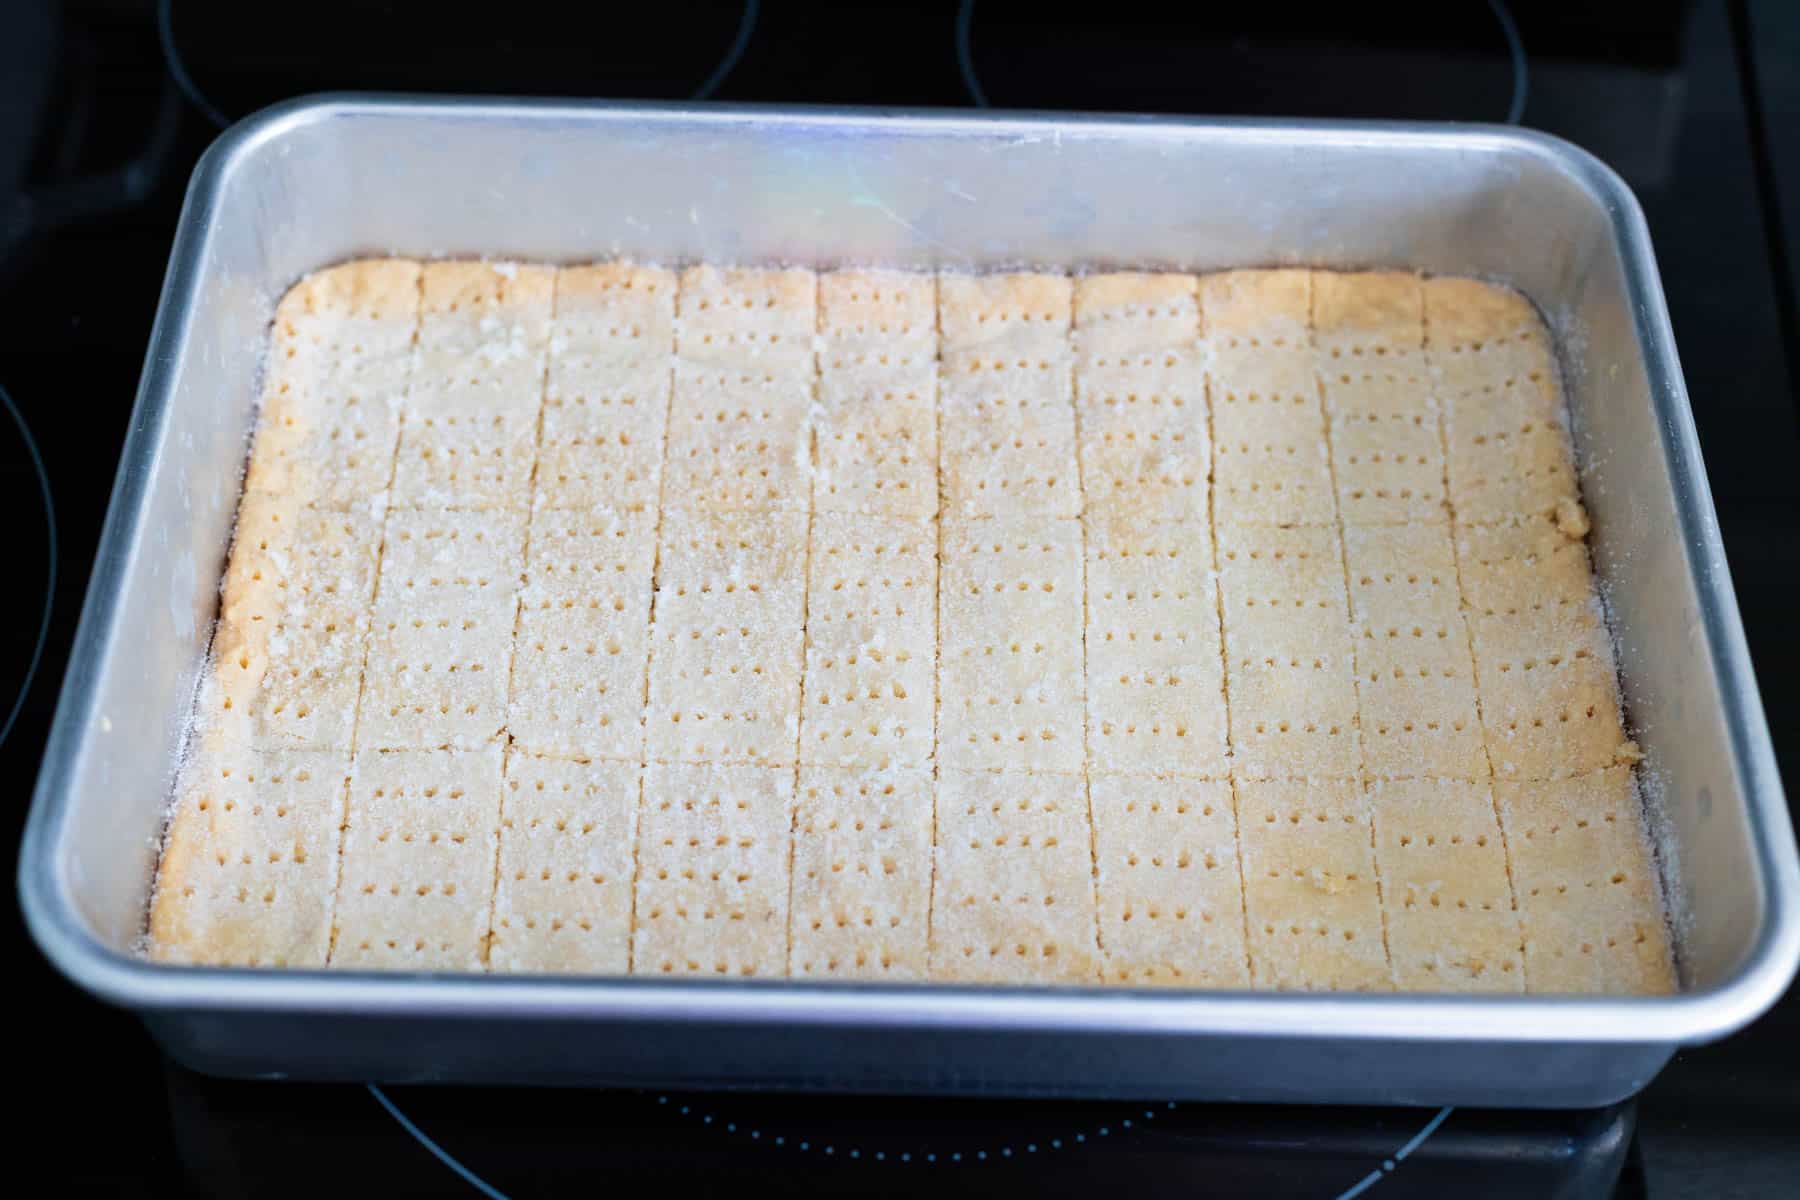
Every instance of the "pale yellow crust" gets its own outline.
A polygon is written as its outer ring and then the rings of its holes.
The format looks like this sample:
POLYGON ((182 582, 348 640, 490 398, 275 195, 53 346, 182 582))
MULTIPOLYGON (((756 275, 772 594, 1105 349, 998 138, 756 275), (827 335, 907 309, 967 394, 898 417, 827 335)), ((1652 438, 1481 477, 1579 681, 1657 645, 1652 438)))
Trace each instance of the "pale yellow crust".
POLYGON ((1610 642, 1595 605, 1518 600, 1515 607, 1473 614, 1471 624, 1489 758, 1497 779, 1555 779, 1636 761, 1638 748, 1624 733, 1610 642))
POLYGON ((1005 273, 981 276, 943 274, 938 277, 938 320, 943 352, 948 353, 981 349, 994 354, 1033 353, 1046 344, 1067 346, 1072 314, 1073 283, 1067 276, 1036 273, 1005 273))
POLYGON ((318 508, 367 511, 390 487, 400 426, 407 360, 401 359, 387 381, 364 390, 362 380, 334 393, 336 399, 291 388, 286 380, 275 383, 266 400, 246 473, 245 490, 298 498, 318 508))
POLYGON ((1445 510, 1444 466, 1441 437, 1435 423, 1337 417, 1332 421, 1330 447, 1339 514, 1345 527, 1405 524, 1441 520, 1445 510))
POLYGON ((392 503, 409 508, 520 511, 529 506, 550 325, 554 272, 547 268, 470 262, 428 263, 423 272, 419 339, 410 375, 394 470, 392 503))
POLYGON ((353 765, 332 936, 331 966, 353 969, 443 970, 474 973, 485 970, 502 788, 502 753, 498 744, 474 751, 359 751, 353 765))
POLYGON ((1319 361, 1307 345, 1288 343, 1281 347, 1222 341, 1208 338, 1202 347, 1209 386, 1215 402, 1229 395, 1245 400, 1272 401, 1278 399, 1320 407, 1319 361))
MULTIPOLYGON (((495 431, 534 430, 541 404, 548 340, 547 325, 528 330, 498 321, 498 329, 478 333, 479 341, 471 347, 425 342, 416 354, 408 380, 407 427, 427 421, 468 430, 472 436, 492 436, 495 431)), ((429 318, 422 326, 424 339, 433 335, 429 318)))
POLYGON ((1371 357, 1419 351, 1423 344, 1423 294, 1418 276, 1409 272, 1385 271, 1351 272, 1314 271, 1311 280, 1311 314, 1315 342, 1322 350, 1358 348, 1371 357))
POLYGON ((1511 521, 1550 514, 1579 500, 1558 368, 1546 333, 1534 318, 1516 331, 1485 341, 1431 341, 1431 369, 1443 401, 1450 495, 1459 523, 1469 525, 1511 521))
POLYGON ((1567 604, 1589 604, 1593 598, 1593 585, 1586 544, 1580 533, 1570 534, 1586 525, 1585 516, 1577 513, 1561 523, 1551 515, 1528 517, 1502 524, 1457 527, 1457 540, 1462 584, 1468 605, 1477 613, 1505 610, 1520 599, 1567 604))
POLYGON ((1131 515, 1153 520, 1206 520, 1208 516, 1207 480, 1211 460, 1204 374, 1198 353, 1194 349, 1166 348, 1123 354, 1108 354, 1085 359, 1076 366, 1075 379, 1081 482, 1088 512, 1131 515))
POLYGON ((1325 417, 1309 371, 1298 372, 1284 368, 1278 355, 1260 366, 1240 355, 1228 361, 1215 358, 1209 377, 1214 459, 1214 512, 1220 523, 1275 525, 1328 525, 1336 522, 1325 417))
POLYGON ((1202 323, 1211 342, 1228 346, 1305 350, 1308 345, 1313 272, 1303 269, 1230 270, 1199 277, 1198 292, 1202 323))
POLYGON ((428 325, 435 320, 477 321, 487 313, 514 312, 540 323, 548 319, 553 296, 555 269, 542 265, 493 263, 481 261, 443 261, 424 264, 420 278, 422 316, 428 325))
POLYGON ((937 600, 937 528, 931 522, 902 522, 821 512, 812 519, 806 607, 806 659, 799 746, 801 763, 864 768, 929 765, 933 755, 937 600))
POLYGON ((561 267, 556 272, 555 291, 559 315, 579 309, 590 310, 613 309, 623 314, 658 308, 672 312, 677 278, 675 273, 665 268, 619 261, 561 267))
POLYGON ((848 269, 822 273, 818 278, 819 328, 829 352, 921 354, 935 358, 937 311, 936 279, 931 275, 879 269, 848 269))
POLYGON ((1377 782, 1369 790, 1388 944, 1396 988, 1421 991, 1521 992, 1525 986, 1519 918, 1515 910, 1504 842, 1487 781, 1422 780, 1377 782))
POLYGON ((1172 273, 1126 272, 1081 277, 1075 280, 1073 297, 1074 345, 1083 360, 1172 348, 1192 348, 1200 333, 1195 276, 1172 273))
POLYGON ((928 970, 934 779, 928 768, 890 768, 873 771, 805 765, 799 771, 793 855, 793 909, 790 922, 789 974, 797 978, 844 978, 889 981, 924 980, 928 970))
POLYGON ((654 513, 659 503, 673 374, 667 358, 638 364, 598 364, 553 351, 537 448, 533 503, 542 508, 581 510, 606 508, 654 513))
POLYGON ((671 506, 724 512, 784 510, 804 514, 809 506, 811 475, 810 410, 814 401, 811 377, 766 370, 678 362, 668 429, 664 485, 671 506))
POLYGON ((896 519, 927 519, 938 513, 938 459, 937 378, 934 366, 924 364, 900 371, 823 368, 813 431, 815 460, 812 470, 812 491, 814 512, 850 513, 896 519))
POLYGON ((268 967, 322 967, 329 947, 332 890, 337 876, 339 828, 343 822, 349 755, 346 751, 253 751, 206 737, 193 751, 181 774, 176 807, 159 868, 149 917, 149 949, 156 961, 268 967))
POLYGON ((1334 423, 1355 419, 1374 420, 1384 429, 1407 424, 1426 427, 1437 433, 1442 404, 1437 393, 1436 379, 1426 358, 1418 352, 1370 360, 1359 360, 1363 348, 1354 347, 1343 352, 1342 360, 1326 361, 1322 356, 1318 366, 1318 378, 1326 412, 1334 423))
POLYGON ((527 517, 523 512, 441 512, 398 508, 388 514, 383 540, 380 582, 376 596, 376 615, 397 615, 409 605, 432 603, 438 597, 457 602, 471 597, 478 604, 501 602, 515 590, 520 578, 527 517))
POLYGON ((360 318, 346 314, 281 317, 272 326, 265 378, 265 396, 282 393, 313 403, 329 403, 379 389, 378 385, 404 375, 415 348, 419 325, 418 298, 414 292, 409 303, 382 308, 382 317, 360 318))
POLYGON ((805 513, 666 513, 663 517, 657 570, 647 718, 647 754, 653 761, 793 764, 797 749, 803 645, 807 519, 805 513))
POLYGON ((246 489, 278 493, 303 504, 336 509, 367 508, 387 490, 413 356, 419 306, 419 266, 413 262, 376 260, 344 264, 302 279, 281 302, 272 328, 259 425, 247 473, 246 489))
POLYGON ((302 613, 285 613, 275 622, 221 622, 214 634, 212 662, 199 699, 199 721, 240 745, 263 750, 348 748, 351 743, 368 627, 367 614, 346 609, 322 608, 302 613))
POLYGON ((1356 691, 1340 537, 1332 526, 1283 529, 1220 524, 1216 530, 1234 777, 1239 779, 1306 778, 1356 778, 1360 769, 1356 691))
POLYGON ((818 358, 821 382, 837 377, 872 387, 888 388, 910 386, 924 374, 937 375, 939 364, 936 338, 915 330, 905 342, 873 341, 856 334, 822 334, 818 358))
POLYGON ((1450 498, 1460 521, 1471 525, 1553 514, 1559 506, 1578 500, 1578 488, 1566 432, 1553 420, 1527 419, 1510 426, 1464 435, 1453 411, 1450 419, 1451 437, 1448 464, 1450 498))
POLYGON ((365 514, 306 508, 284 495, 248 490, 242 497, 222 591, 221 618, 229 622, 280 621, 285 611, 312 608, 366 609, 374 593, 379 525, 365 514))
POLYGON ((1128 986, 1201 987, 1246 987, 1249 982, 1233 796, 1229 782, 1102 777, 1091 780, 1090 793, 1095 842, 1096 880, 1104 981, 1128 986))
POLYGON ((1003 521, 948 521, 943 528, 939 598, 939 762, 960 768, 1079 773, 1083 766, 1083 661, 1082 532, 1078 521, 1038 518, 1003 521))
POLYGON ((1197 333, 1197 276, 1167 272, 1121 271, 1081 276, 1074 279, 1073 292, 1074 325, 1079 329, 1122 321, 1132 323, 1161 319, 1185 313, 1186 319, 1175 336, 1156 341, 1155 346, 1190 342, 1197 333))
POLYGON ((556 273, 551 345, 552 355, 580 371, 604 377, 603 365, 655 363, 667 374, 668 357, 674 349, 676 276, 668 270, 622 263, 609 263, 565 268, 556 273))
POLYGON ((410 319, 419 307, 421 264, 407 259, 386 258, 353 260, 309 274, 288 290, 277 307, 276 322, 305 318, 341 319, 346 318, 379 322, 399 317, 410 319))
POLYGON ((1439 777, 1471 780, 1487 778, 1489 770, 1480 723, 1470 638, 1459 598, 1457 570, 1447 522, 1442 519, 1430 524, 1345 529, 1345 544, 1365 773, 1376 778, 1439 777))
POLYGON ((389 514, 371 632, 357 744, 359 750, 477 749, 502 736, 517 602, 523 568, 524 512, 463 512, 397 510, 389 514))
POLYGON ((360 744, 383 749, 475 748, 495 742, 503 736, 506 714, 506 681, 514 618, 510 606, 485 609, 472 617, 465 608, 423 609, 389 620, 378 618, 370 637, 366 679, 358 728, 360 744))
POLYGON ((514 745, 532 755, 641 762, 653 571, 656 551, 656 516, 650 512, 569 512, 544 508, 533 514, 510 676, 507 728, 514 745))
POLYGON ((814 427, 813 510, 912 520, 931 517, 938 510, 938 467, 936 282, 932 276, 890 271, 846 270, 820 275, 820 329, 822 337, 814 427))
POLYGON ((817 326, 817 278, 812 272, 798 269, 718 268, 700 264, 681 272, 677 309, 676 354, 682 361, 786 376, 811 374, 814 363, 814 337, 817 326))
POLYGON ((1435 624, 1460 614, 1458 567, 1448 520, 1440 512, 1435 519, 1409 525, 1345 528, 1346 567, 1351 613, 1360 633, 1392 620, 1423 620, 1435 624))
POLYGON ((399 507, 439 510, 524 510, 529 504, 537 440, 534 423, 523 415, 503 421, 450 417, 420 417, 409 421, 402 431, 395 463, 391 499, 399 507))
POLYGON ((945 354, 940 379, 940 477, 945 515, 963 518, 1012 518, 1038 514, 1063 517, 1078 516, 1082 503, 1078 465, 1071 363, 1060 342, 1039 354, 1007 354, 991 349, 945 354))
POLYGON ((672 382, 676 280, 671 271, 614 263, 559 270, 533 482, 535 506, 570 509, 611 508, 654 513, 659 501, 672 382))
POLYGON ((252 491, 243 498, 223 586, 210 666, 202 691, 202 720, 239 745, 262 750, 349 748, 374 574, 376 524, 360 513, 307 509, 289 497, 252 491))
POLYGON ((1494 784, 1525 930, 1525 970, 1531 992, 1672 993, 1677 984, 1654 859, 1644 825, 1643 806, 1629 767, 1614 768, 1557 782, 1499 783, 1494 784))
POLYGON ((1227 778, 1226 719, 1211 530, 1203 521, 1145 527, 1133 522, 1092 517, 1086 519, 1086 619, 1087 761, 1090 774, 1173 775, 1215 779, 1227 778))
POLYGON ((1020 983, 1098 983, 1103 964, 1097 942, 1092 850, 1085 781, 1079 776, 1034 776, 942 769, 939 774, 936 808, 935 878, 931 920, 930 978, 938 981, 1020 983))
POLYGON ((149 953, 164 961, 482 971, 1481 991, 1668 991, 1675 982, 1612 657, 1590 570, 1555 345, 1525 298, 1490 285, 1385 271, 940 275, 872 269, 829 271, 369 260, 309 275, 279 305, 216 635, 151 908, 149 953))
POLYGON ((1459 409, 1470 419, 1495 418, 1503 425, 1520 415, 1546 415, 1562 420, 1561 372, 1547 335, 1539 328, 1531 328, 1475 350, 1472 344, 1428 345, 1427 372, 1447 411, 1459 409))
POLYGON ((1535 309, 1523 294, 1510 288, 1470 278, 1458 277, 1437 277, 1424 280, 1422 289, 1424 318, 1431 344, 1443 347, 1474 347, 1475 342, 1485 344, 1542 325, 1535 309))
POLYGON ((636 763, 581 763, 534 758, 515 749, 507 755, 502 795, 496 886, 487 964, 493 971, 526 971, 576 975, 624 975, 629 969, 637 818, 642 770, 636 763))
POLYGON ((637 875, 632 956, 632 973, 652 976, 779 977, 786 973, 790 862, 795 774, 791 767, 652 764, 646 768, 637 843, 637 875))
POLYGON ((530 502, 553 298, 554 271, 546 267, 468 262, 427 263, 421 278, 422 298, 418 341, 410 371, 391 489, 391 503, 401 508, 522 512, 530 502))
POLYGON ((1384 942, 1378 880, 1372 851, 1369 806, 1360 783, 1352 782, 1240 782, 1236 784, 1251 975, 1255 986, 1277 989, 1387 991, 1394 986, 1384 942))

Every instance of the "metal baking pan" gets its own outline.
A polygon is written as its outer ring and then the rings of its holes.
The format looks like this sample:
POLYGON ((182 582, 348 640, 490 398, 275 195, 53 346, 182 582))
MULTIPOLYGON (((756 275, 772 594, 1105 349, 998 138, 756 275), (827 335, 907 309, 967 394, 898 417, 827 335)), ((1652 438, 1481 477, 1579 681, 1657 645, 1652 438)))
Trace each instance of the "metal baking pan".
POLYGON ((235 126, 204 156, 187 195, 126 447, 23 843, 20 884, 25 915, 43 951, 82 988, 139 1013, 171 1056, 206 1073, 256 1077, 706 1086, 1543 1107, 1599 1106, 1641 1090, 1678 1047, 1730 1034, 1774 1003, 1800 960, 1800 871, 1643 218, 1621 180, 1585 152, 1538 133, 1478 126, 1172 120, 335 96, 286 103, 235 126), (1401 266, 1511 281, 1541 305, 1560 336, 1599 572, 1616 621, 1629 712, 1646 753, 1672 873, 1682 993, 1654 999, 1206 993, 258 971, 161 966, 135 955, 180 733, 217 602, 269 318, 282 291, 306 270, 370 252, 577 261, 619 255, 648 259, 981 268, 1012 264, 1210 269, 1234 265, 1401 266))

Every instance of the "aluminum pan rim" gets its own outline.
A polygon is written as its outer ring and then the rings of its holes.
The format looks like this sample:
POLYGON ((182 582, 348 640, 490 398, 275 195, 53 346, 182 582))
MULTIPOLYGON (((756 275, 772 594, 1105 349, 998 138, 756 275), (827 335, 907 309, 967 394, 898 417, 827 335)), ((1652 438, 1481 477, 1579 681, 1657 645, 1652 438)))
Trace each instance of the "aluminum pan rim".
POLYGON ((25 920, 40 948, 71 980, 107 1001, 134 1009, 433 1017, 679 1021, 1118 1034, 1173 1033, 1440 1041, 1691 1043, 1723 1037, 1756 1019, 1781 996, 1800 963, 1800 862, 1748 653, 1644 216, 1625 182, 1591 154, 1554 136, 1506 126, 1417 122, 1184 118, 992 111, 976 117, 948 111, 780 105, 716 105, 331 93, 285 101, 244 119, 220 136, 197 164, 182 211, 127 438, 21 845, 19 888, 25 920), (68 818, 67 782, 94 704, 89 684, 116 635, 117 596, 96 582, 102 565, 136 552, 142 504, 190 323, 197 272, 209 246, 223 183, 242 160, 297 126, 360 115, 618 122, 668 121, 862 128, 874 120, 893 128, 987 136, 999 130, 1182 140, 1199 133, 1225 142, 1294 139, 1528 153, 1552 164, 1604 206, 1620 256, 1681 520, 1713 668, 1719 677, 1737 777, 1763 878, 1764 920, 1754 945, 1732 977, 1709 989, 1663 997, 1503 997, 1205 992, 1177 995, 1097 988, 1018 989, 927 985, 802 984, 790 981, 665 983, 630 979, 427 975, 173 967, 123 955, 100 944, 78 918, 57 853, 68 818))

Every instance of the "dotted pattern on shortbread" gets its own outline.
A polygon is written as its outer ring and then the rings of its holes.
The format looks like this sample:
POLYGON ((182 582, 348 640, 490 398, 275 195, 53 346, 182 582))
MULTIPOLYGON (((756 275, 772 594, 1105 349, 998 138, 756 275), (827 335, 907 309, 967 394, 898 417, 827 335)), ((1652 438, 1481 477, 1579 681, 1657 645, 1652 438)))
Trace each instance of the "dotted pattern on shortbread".
POLYGON ((1360 782, 1345 780, 1244 780, 1237 784, 1247 935, 1252 980, 1257 986, 1302 990, 1333 989, 1380 991, 1392 989, 1394 981, 1383 925, 1384 896, 1372 842, 1370 805, 1360 782))
POLYGON ((1357 702, 1340 532, 1334 525, 1276 528, 1220 525, 1217 531, 1227 688, 1231 707, 1234 775, 1251 779, 1358 777, 1360 769, 1357 702))
POLYGON ((1484 780, 1377 780, 1368 785, 1383 889, 1383 906, 1395 985, 1404 990, 1523 991, 1522 933, 1508 874, 1505 846, 1488 783, 1484 780))
POLYGON ((1392 778, 1410 777, 1480 779, 1488 772, 1478 708, 1471 646, 1458 590, 1457 565, 1448 521, 1441 511, 1435 520, 1400 526, 1345 527, 1345 551, 1364 761, 1371 774, 1392 778))
POLYGON ((791 765, 796 761, 802 664, 807 516, 803 512, 665 513, 660 539, 652 622, 646 753, 654 761, 791 765))
POLYGON ((1078 473, 1070 337, 1073 283, 1065 276, 1014 274, 981 277, 946 275, 939 277, 941 490, 945 514, 961 518, 990 518, 1030 514, 1073 518, 1081 512, 1082 498, 1078 473))
POLYGON ((302 279, 280 302, 272 327, 259 426, 246 480, 246 496, 262 493, 291 497, 318 509, 350 510, 364 507, 390 485, 420 306, 420 264, 401 260, 352 263, 302 279))
POLYGON ((1249 981, 1242 917, 1242 897, 1235 809, 1231 783, 1225 780, 1108 776, 1090 779, 1103 981, 1127 986, 1244 987, 1249 981))
POLYGON ((1661 918, 1656 867, 1642 821, 1643 807, 1631 769, 1621 766, 1562 781, 1495 782, 1494 791, 1505 833, 1524 937, 1526 979, 1534 990, 1607 993, 1666 992, 1675 988, 1668 928, 1661 918))
POLYGON ((1199 313, 1195 277, 1175 274, 1114 274, 1078 278, 1074 293, 1074 337, 1079 459, 1086 511, 1093 517, 1114 515, 1153 520, 1208 520, 1209 432, 1204 418, 1205 378, 1199 347, 1199 313))
POLYGON ((480 970, 487 961, 502 788, 502 750, 496 742, 478 750, 382 750, 360 752, 351 766, 349 797, 331 941, 330 965, 353 968, 480 970))
POLYGON ((192 751, 161 865, 151 922, 162 934, 157 946, 167 960, 250 966, 320 967, 326 962, 331 932, 331 901, 336 882, 349 756, 339 751, 258 751, 232 746, 213 736, 192 751))
POLYGON ((795 770, 757 765, 653 764, 647 768, 639 827, 632 970, 643 975, 781 976, 787 969, 790 852, 795 770))
POLYGON ((557 274, 538 456, 535 475, 536 507, 585 511, 597 509, 655 513, 658 508, 672 377, 671 355, 674 348, 676 280, 670 272, 623 263, 561 269, 557 274))
POLYGON ((1523 297, 1473 280, 1304 270, 1001 274, 368 260, 310 275, 281 301, 216 633, 150 912, 152 955, 169 962, 570 974, 1485 992, 1665 992, 1676 986, 1658 879, 1592 574, 1553 345, 1523 297))
POLYGON ((935 874, 931 935, 931 977, 960 982, 1044 982, 1097 983, 1101 978, 1087 786, 1082 776, 957 770, 940 769, 936 800, 935 874))
POLYGON ((846 513, 924 521, 938 513, 937 335, 937 295, 935 277, 894 271, 848 270, 820 275, 818 289, 819 321, 818 397, 814 420, 813 508, 816 513, 846 513))
POLYGON ((629 762, 560 760, 523 753, 516 746, 507 755, 488 966, 495 971, 544 971, 568 974, 622 974, 628 969, 641 768, 629 762))
POLYGON ((1087 745, 1089 775, 1181 776, 1222 780, 1229 775, 1216 582, 1209 550, 1210 532, 1204 523, 1175 522, 1149 525, 1092 515, 1085 520, 1087 745))
POLYGON ((505 727, 508 677, 513 648, 526 514, 501 511, 461 512, 411 508, 390 510, 385 533, 382 566, 373 614, 357 747, 375 749, 477 748, 494 741, 505 727))
POLYGON ((1082 524, 1075 519, 1021 518, 945 522, 941 542, 938 752, 944 764, 969 769, 1082 774, 1084 759, 1082 524))
POLYGON ((643 738, 644 689, 650 642, 649 619, 657 541, 656 513, 635 509, 586 511, 540 508, 531 515, 526 585, 521 590, 506 725, 514 745, 532 755, 581 760, 633 761, 640 755, 643 738))
POLYGON ((818 513, 812 519, 806 604, 805 708, 801 715, 799 757, 802 763, 841 766, 929 766, 933 751, 938 548, 937 531, 930 521, 898 521, 836 513, 818 513))
POLYGON ((928 971, 934 776, 928 767, 849 768, 803 765, 798 773, 793 849, 793 880, 788 967, 793 977, 924 980, 928 971))

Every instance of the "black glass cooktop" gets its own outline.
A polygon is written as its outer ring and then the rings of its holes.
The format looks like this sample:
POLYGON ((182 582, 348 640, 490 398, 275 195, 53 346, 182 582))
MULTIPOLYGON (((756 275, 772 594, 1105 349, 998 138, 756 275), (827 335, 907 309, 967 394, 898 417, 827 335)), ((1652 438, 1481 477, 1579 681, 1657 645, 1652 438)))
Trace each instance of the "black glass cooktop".
MULTIPOLYGON (((1800 232, 1800 8, 1780 0, 1444 0, 1431 6, 1326 4, 1057 6, 1024 2, 811 4, 779 0, 668 0, 629 6, 524 0, 480 4, 319 0, 298 7, 201 0, 10 0, 0 11, 0 187, 0 385, 13 406, 0 422, 0 479, 14 617, 0 624, 0 704, 9 704, 38 648, 48 542, 37 448, 55 511, 57 566, 39 672, 0 748, 13 789, 10 831, 21 824, 116 465, 186 176, 218 125, 285 96, 332 89, 1224 114, 1517 121, 1571 138, 1615 165, 1646 206, 1748 631, 1776 738, 1800 724, 1800 698, 1781 684, 1800 664, 1785 588, 1800 572, 1794 241, 1800 232)), ((14 1151, 53 1164, 62 1194, 125 1196, 546 1196, 585 1192, 724 1194, 764 1185, 788 1194, 1187 1194, 1222 1197, 1775 1196, 1796 1191, 1800 1006, 1792 997, 1745 1035, 1679 1057, 1638 1102, 1596 1112, 1548 1113, 1000 1100, 945 1100, 304 1085, 207 1080, 163 1061, 137 1024, 86 999, 46 967, 9 914, 25 1017, 13 1027, 27 1108, 14 1151)))
POLYGON ((380 1098, 343 1089, 220 1083, 169 1073, 170 1109, 184 1162, 201 1165, 213 1195, 316 1194, 331 1187, 339 1168, 321 1160, 305 1166, 306 1147, 329 1146, 365 1165, 376 1187, 407 1189, 421 1170, 453 1178, 455 1170, 393 1135, 383 1099, 399 1107, 407 1122, 493 1191, 513 1198, 560 1195, 605 1187, 630 1195, 678 1181, 687 1192, 722 1195, 752 1182, 783 1195, 1075 1196, 1109 1190, 1132 1195, 1270 1196, 1411 1198, 1560 1197, 1610 1196, 1625 1171, 1634 1123, 1631 1107, 1552 1115, 1440 1110, 1359 1111, 1329 1108, 973 1100, 828 1099, 742 1095, 387 1089, 380 1098))

